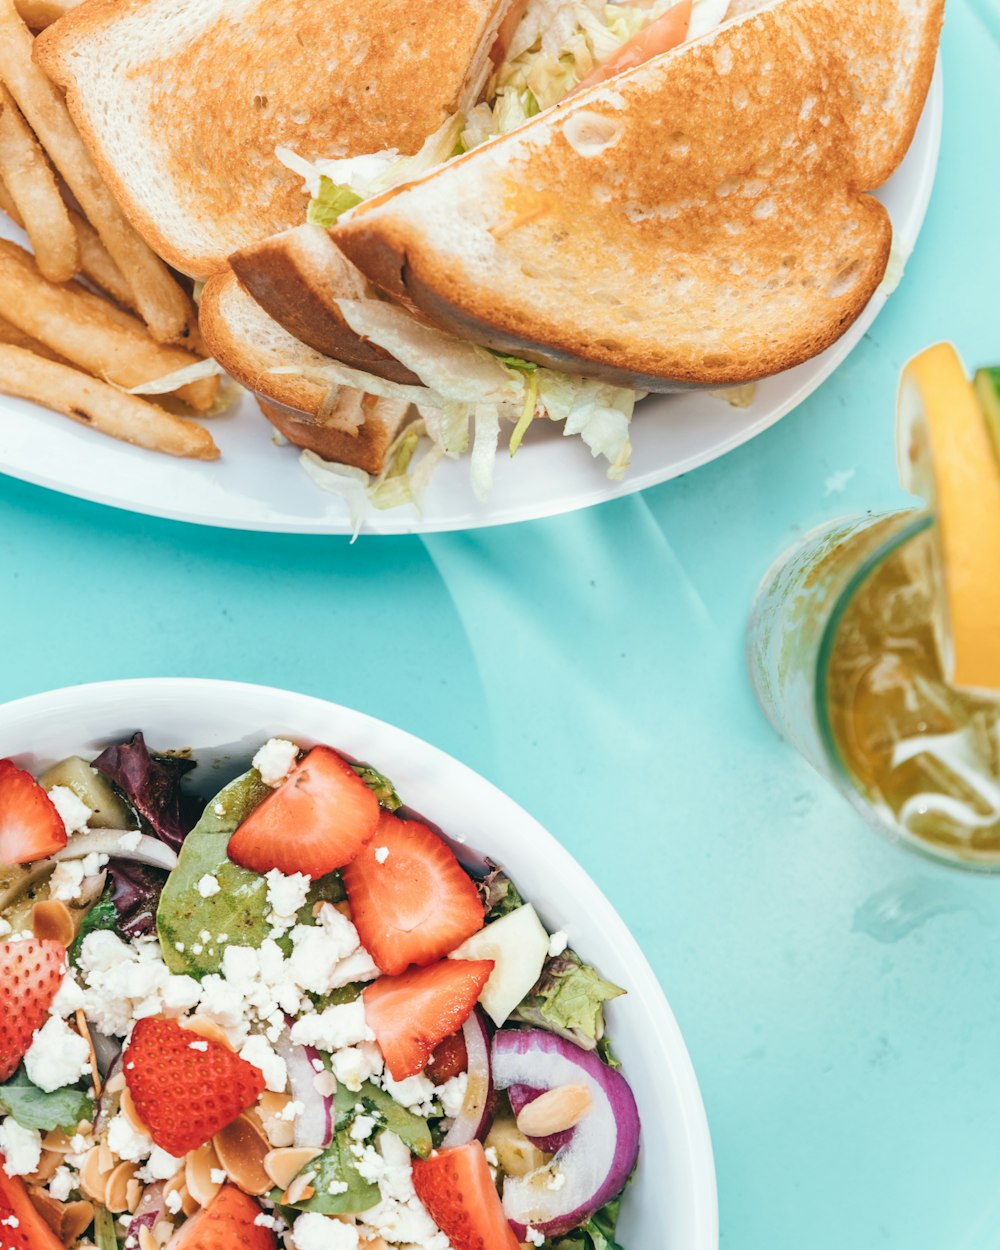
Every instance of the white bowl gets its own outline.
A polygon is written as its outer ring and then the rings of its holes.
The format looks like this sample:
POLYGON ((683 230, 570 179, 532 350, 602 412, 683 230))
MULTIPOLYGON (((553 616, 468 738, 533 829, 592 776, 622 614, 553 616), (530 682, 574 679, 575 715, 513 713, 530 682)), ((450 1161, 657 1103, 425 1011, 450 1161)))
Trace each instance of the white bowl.
POLYGON ((498 860, 537 908, 550 930, 566 930, 577 952, 630 992, 609 1009, 610 1033, 636 1095, 644 1128, 640 1167, 624 1204, 619 1239, 625 1250, 718 1250, 718 1222, 713 1155, 699 1086, 680 1032, 662 990, 633 937, 600 890, 566 850, 527 813, 477 774, 437 749, 400 730, 362 714, 318 699, 266 687, 220 681, 169 678, 110 682, 68 688, 0 705, 0 754, 35 772, 69 754, 95 755, 108 743, 142 728, 152 749, 191 748, 204 767, 193 775, 207 796, 245 768, 255 748, 270 735, 286 735, 304 744, 322 740, 376 766, 391 778, 406 803, 474 850, 498 860))

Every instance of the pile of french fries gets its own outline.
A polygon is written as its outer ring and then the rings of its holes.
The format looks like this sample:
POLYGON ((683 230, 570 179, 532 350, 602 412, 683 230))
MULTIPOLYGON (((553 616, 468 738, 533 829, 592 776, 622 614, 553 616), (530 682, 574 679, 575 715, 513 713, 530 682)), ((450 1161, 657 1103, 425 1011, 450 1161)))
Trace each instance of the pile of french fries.
MULTIPOLYGON (((170 455, 210 460, 220 453, 210 433, 198 423, 128 392, 198 363, 197 318, 189 291, 131 227, 88 154, 59 91, 32 60, 33 34, 59 18, 79 0, 0 0, 0 209, 26 232, 33 253, 0 238, 0 392, 43 405, 117 439, 170 455)), ((206 415, 216 403, 219 379, 213 375, 180 386, 171 396, 189 409, 206 415)))

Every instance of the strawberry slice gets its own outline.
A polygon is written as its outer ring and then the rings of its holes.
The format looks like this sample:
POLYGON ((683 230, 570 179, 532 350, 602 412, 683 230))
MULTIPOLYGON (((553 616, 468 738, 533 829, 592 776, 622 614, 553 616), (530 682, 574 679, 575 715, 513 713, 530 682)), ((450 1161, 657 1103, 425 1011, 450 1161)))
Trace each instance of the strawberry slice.
POLYGON ((14 1073, 32 1043, 33 1035, 44 1023, 51 1005, 63 981, 67 967, 65 948, 57 941, 31 939, 0 943, 0 1082, 5 1081, 14 1073))
POLYGON ((67 835, 63 821, 47 793, 28 772, 18 769, 10 759, 0 759, 0 863, 11 865, 33 862, 51 855, 67 845, 67 835))
POLYGON ((411 969, 399 976, 381 978, 367 987, 363 993, 366 1021, 375 1034, 393 1078, 399 1081, 422 1071, 437 1046, 465 1023, 495 965, 493 961, 443 960, 429 967, 411 969))
POLYGON ((277 1239, 272 1229, 254 1223, 263 1212, 259 1203, 232 1184, 225 1184, 208 1204, 184 1223, 169 1243, 170 1250, 227 1250, 238 1247, 242 1250, 277 1250, 277 1239))
POLYGON ((484 926, 484 912, 476 887, 446 843, 426 826, 416 820, 403 820, 383 811, 374 838, 343 871, 343 879, 349 898, 353 920, 363 943, 380 969, 391 976, 400 973, 411 964, 428 965, 442 957, 484 926))
POLYGON ((466 1071, 468 1064, 468 1056, 464 1033, 459 1031, 443 1040, 435 1049, 426 1067, 426 1076, 437 1086, 443 1085, 456 1076, 466 1071))
POLYGON ((137 1110, 156 1145, 178 1158, 204 1144, 258 1099, 266 1084, 260 1071, 220 1043, 183 1028, 175 1019, 145 1018, 138 1021, 124 1055, 125 1079, 137 1110))
POLYGON ((8 1177, 4 1170, 5 1162, 0 1154, 0 1250, 64 1250, 63 1244, 31 1202, 26 1186, 19 1177, 8 1177))
POLYGON ((372 837, 379 821, 379 801, 347 764, 328 746, 315 746, 283 783, 256 808, 234 833, 228 844, 229 859, 260 874, 275 869, 289 875, 299 872, 315 879, 349 863, 372 837))
POLYGON ((474 1141, 464 1146, 437 1151, 426 1160, 413 1160, 412 1179, 417 1195, 431 1217, 456 1250, 519 1250, 519 1242, 505 1216, 481 1143, 474 1141))

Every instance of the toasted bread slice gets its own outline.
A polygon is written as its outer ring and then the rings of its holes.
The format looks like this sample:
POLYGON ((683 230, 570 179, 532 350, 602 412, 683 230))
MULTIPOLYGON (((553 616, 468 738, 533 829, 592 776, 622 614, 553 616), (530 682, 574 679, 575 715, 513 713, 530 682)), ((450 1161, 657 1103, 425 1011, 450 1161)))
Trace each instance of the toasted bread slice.
POLYGON ((370 285, 335 245, 324 228, 306 223, 239 250, 229 260, 239 280, 267 314, 297 339, 321 353, 354 367, 395 382, 420 385, 417 376, 384 350, 360 338, 346 323, 336 300, 340 298, 359 299, 371 295, 370 285))
POLYGON ((376 0, 319 5, 306 0, 247 0, 235 7, 226 0, 88 0, 38 37, 34 55, 49 75, 66 90, 69 108, 101 172, 135 226, 161 256, 189 275, 202 279, 223 268, 230 252, 301 221, 305 206, 300 179, 276 161, 275 147, 287 144, 307 159, 348 156, 392 147, 410 155, 452 113, 475 101, 490 67, 489 53, 509 0, 376 0))
POLYGON ((864 192, 885 182, 908 149, 932 76, 944 0, 871 0, 862 6, 818 0, 777 0, 764 8, 738 16, 707 35, 571 98, 427 176, 353 210, 330 233, 346 255, 375 285, 451 332, 494 349, 641 389, 741 384, 796 365, 830 345, 860 313, 884 275, 892 232, 884 207, 864 192))
POLYGON ((291 441, 335 462, 356 466, 376 475, 383 469, 386 451, 411 410, 407 401, 371 396, 350 388, 327 386, 293 374, 274 374, 268 371, 277 366, 329 364, 329 360, 296 340, 268 316, 230 273, 216 275, 205 286, 200 304, 200 326, 210 352, 237 381, 254 392, 266 416, 291 441))

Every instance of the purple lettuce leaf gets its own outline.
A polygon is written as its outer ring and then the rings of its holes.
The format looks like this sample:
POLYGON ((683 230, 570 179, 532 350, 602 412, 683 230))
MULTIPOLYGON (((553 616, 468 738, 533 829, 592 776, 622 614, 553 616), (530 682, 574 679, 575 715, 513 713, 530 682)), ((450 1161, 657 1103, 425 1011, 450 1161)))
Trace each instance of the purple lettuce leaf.
POLYGON ((165 871, 123 859, 112 859, 108 868, 108 878, 111 889, 111 899, 117 913, 116 928, 120 935, 128 940, 155 932, 157 909, 160 897, 168 875, 165 871))
POLYGON ((175 850, 179 850, 184 838, 198 820, 198 808, 180 791, 180 782, 184 775, 196 767, 195 761, 181 758, 154 756, 148 751, 142 732, 136 732, 130 740, 108 747, 93 763, 93 767, 107 777, 139 815, 152 834, 175 850))

